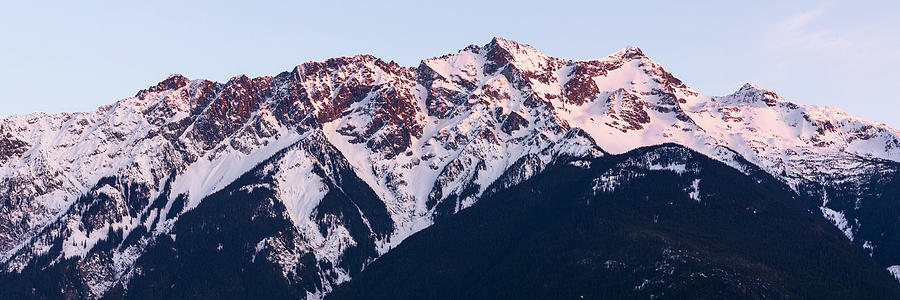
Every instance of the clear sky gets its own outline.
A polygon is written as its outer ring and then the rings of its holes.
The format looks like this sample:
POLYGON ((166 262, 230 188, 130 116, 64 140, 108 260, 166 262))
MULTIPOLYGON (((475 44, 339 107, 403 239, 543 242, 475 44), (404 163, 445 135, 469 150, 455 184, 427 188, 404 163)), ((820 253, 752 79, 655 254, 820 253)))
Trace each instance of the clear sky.
POLYGON ((252 76, 275 75, 305 61, 352 54, 365 53, 413 67, 422 59, 454 52, 470 44, 484 45, 495 35, 531 45, 552 56, 570 59, 600 58, 628 45, 635 45, 689 85, 706 94, 725 95, 737 90, 744 82, 753 82, 798 103, 838 106, 851 113, 900 128, 900 96, 898 78, 900 64, 900 1, 751 1, 719 1, 680 3, 689 1, 541 1, 511 1, 507 2, 446 0, 438 2, 414 1, 325 1, 289 3, 258 1, 107 1, 79 4, 74 1, 8 1, 0 9, 0 116, 33 112, 87 111, 129 96, 173 74, 224 81, 237 74, 252 76))

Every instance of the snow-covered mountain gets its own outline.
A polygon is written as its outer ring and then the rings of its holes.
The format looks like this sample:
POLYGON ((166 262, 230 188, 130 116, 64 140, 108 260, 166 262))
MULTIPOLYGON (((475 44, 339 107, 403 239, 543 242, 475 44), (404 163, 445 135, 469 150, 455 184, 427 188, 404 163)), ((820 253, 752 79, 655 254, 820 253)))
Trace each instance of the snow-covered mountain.
MULTIPOLYGON (((529 46, 496 37, 485 46, 469 46, 457 53, 424 60, 418 67, 405 67, 367 55, 334 58, 321 62, 307 62, 279 75, 254 78, 239 75, 224 83, 173 75, 136 95, 87 113, 31 114, 0 120, 0 264, 6 274, 19 274, 63 267, 66 278, 58 283, 67 295, 94 298, 112 291, 123 294, 152 272, 146 260, 166 247, 175 249, 190 228, 207 228, 199 211, 217 211, 221 201, 252 201, 246 217, 288 221, 289 226, 252 232, 253 245, 239 245, 251 261, 269 261, 302 296, 320 297, 414 233, 477 202, 482 197, 530 178, 559 158, 619 154, 642 146, 678 143, 747 173, 744 158, 785 183, 796 192, 796 205, 830 221, 886 268, 900 269, 900 192, 895 188, 900 172, 900 131, 855 117, 836 108, 799 105, 749 83, 727 97, 707 96, 692 89, 632 46, 597 60, 573 61, 551 57, 529 46)), ((220 242, 215 251, 228 251, 220 242)))

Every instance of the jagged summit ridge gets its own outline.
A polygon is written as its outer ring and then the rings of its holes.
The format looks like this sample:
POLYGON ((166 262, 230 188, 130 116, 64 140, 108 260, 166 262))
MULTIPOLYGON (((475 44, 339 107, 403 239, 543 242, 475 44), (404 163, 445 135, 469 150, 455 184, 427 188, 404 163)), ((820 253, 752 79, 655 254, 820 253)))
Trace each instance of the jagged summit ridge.
POLYGON ((608 56, 609 57, 617 57, 623 59, 637 59, 646 57, 642 50, 638 47, 633 45, 629 45, 619 50, 608 56))
MULTIPOLYGON (((748 84, 732 95, 716 98, 695 91, 633 46, 596 60, 572 61, 552 57, 526 45, 496 37, 484 46, 470 46, 456 53, 423 60, 415 69, 364 54, 303 63, 282 74, 252 78, 241 75, 222 83, 175 74, 129 98, 87 113, 16 116, 0 120, 0 211, 10 217, 0 220, 0 260, 5 270, 16 271, 41 262, 41 256, 89 260, 98 255, 93 246, 110 239, 109 231, 142 232, 139 240, 148 244, 172 233, 181 215, 203 206, 204 200, 250 173, 279 179, 246 189, 273 189, 273 202, 285 206, 298 238, 289 240, 268 239, 258 247, 275 249, 289 244, 298 251, 293 256, 273 255, 266 258, 284 267, 285 275, 306 254, 323 263, 314 266, 320 283, 306 290, 313 295, 327 292, 332 285, 348 280, 367 260, 379 256, 433 222, 474 204, 484 192, 522 182, 562 156, 601 156, 607 153, 622 153, 643 146, 675 142, 741 169, 741 156, 799 190, 832 176, 848 182, 889 169, 870 159, 900 161, 898 131, 833 109, 794 104, 773 93, 748 84), (377 203, 348 198, 340 192, 349 181, 369 189, 377 203), (317 174, 300 180, 287 175, 306 171, 317 174), (302 196, 290 186, 303 186, 302 196)), ((97 264, 122 276, 88 283, 94 296, 103 295, 113 284, 134 275, 134 260, 97 264)), ((834 219, 861 244, 880 245, 877 233, 857 232, 865 225, 834 219)), ((854 211, 835 202, 818 202, 824 215, 853 219, 854 211)), ((132 244, 120 246, 110 254, 138 258, 147 244, 132 244)))
POLYGON ((736 103, 750 104, 757 103, 761 103, 770 106, 774 106, 779 102, 784 102, 785 100, 773 91, 764 89, 755 84, 749 83, 745 83, 739 90, 732 94, 722 97, 725 99, 736 101, 736 103))

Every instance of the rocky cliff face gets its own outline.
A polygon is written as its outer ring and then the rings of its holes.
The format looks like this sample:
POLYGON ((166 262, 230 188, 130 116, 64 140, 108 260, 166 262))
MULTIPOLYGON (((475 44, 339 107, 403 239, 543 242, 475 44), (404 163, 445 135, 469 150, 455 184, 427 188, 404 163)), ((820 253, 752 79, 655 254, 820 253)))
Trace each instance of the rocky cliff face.
POLYGON ((241 75, 223 83, 173 76, 135 95, 88 113, 32 114, 0 120, 0 261, 6 274, 32 274, 33 278, 57 282, 66 294, 90 297, 136 290, 152 267, 152 258, 169 252, 187 251, 178 236, 224 226, 231 214, 251 221, 263 216, 275 226, 246 233, 234 253, 251 264, 265 260, 298 295, 320 297, 414 233, 477 202, 479 198, 530 178, 561 157, 595 157, 673 141, 744 171, 743 158, 792 187, 798 205, 829 220, 885 267, 900 264, 900 197, 893 188, 900 159, 900 132, 883 124, 868 122, 835 109, 795 104, 749 83, 732 95, 717 98, 696 92, 632 46, 598 60, 571 61, 550 57, 529 46, 495 37, 487 46, 470 46, 454 54, 428 59, 413 69, 364 55, 304 63, 281 75, 252 78, 241 75), (220 223, 203 221, 202 210, 223 213, 220 223), (41 276, 54 267, 63 270, 56 281, 41 276))

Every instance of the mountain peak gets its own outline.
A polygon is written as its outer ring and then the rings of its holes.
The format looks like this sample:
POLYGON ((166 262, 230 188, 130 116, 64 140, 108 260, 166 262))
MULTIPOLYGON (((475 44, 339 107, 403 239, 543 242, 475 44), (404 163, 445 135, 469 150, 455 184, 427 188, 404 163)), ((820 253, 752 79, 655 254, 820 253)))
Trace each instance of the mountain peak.
POLYGON ((164 86, 168 89, 176 89, 187 84, 191 80, 186 77, 180 74, 172 74, 162 81, 157 84, 158 88, 164 86))
POLYGON ((757 103, 761 102, 766 104, 768 106, 775 106, 776 103, 786 101, 776 93, 772 91, 764 89, 757 85, 752 83, 745 83, 737 92, 724 97, 727 99, 740 103, 757 103))
POLYGON ((642 58, 646 57, 642 50, 636 46, 630 45, 617 51, 608 56, 611 57, 623 59, 635 59, 642 58))
POLYGON ((484 47, 489 53, 501 50, 509 54, 512 58, 517 60, 529 57, 550 57, 537 49, 529 45, 516 42, 499 37, 495 37, 484 47))
POLYGON ((531 46, 526 44, 521 44, 517 42, 498 37, 494 37, 484 48, 486 51, 486 57, 492 64, 487 70, 489 73, 506 64, 510 63, 520 69, 531 70, 539 70, 546 66, 551 57, 531 46))
POLYGON ((508 50, 513 49, 519 48, 524 46, 533 49, 535 49, 530 46, 500 37, 495 36, 491 40, 486 47, 492 47, 490 46, 500 47, 508 50))
POLYGON ((745 83, 739 90, 740 91, 748 91, 757 90, 761 91, 765 90, 756 84, 752 83, 747 82, 749 83, 745 83))
POLYGON ((186 77, 178 73, 172 74, 162 81, 153 86, 149 87, 148 89, 139 91, 136 95, 139 99, 144 93, 149 92, 159 92, 178 89, 187 85, 191 81, 186 77))

